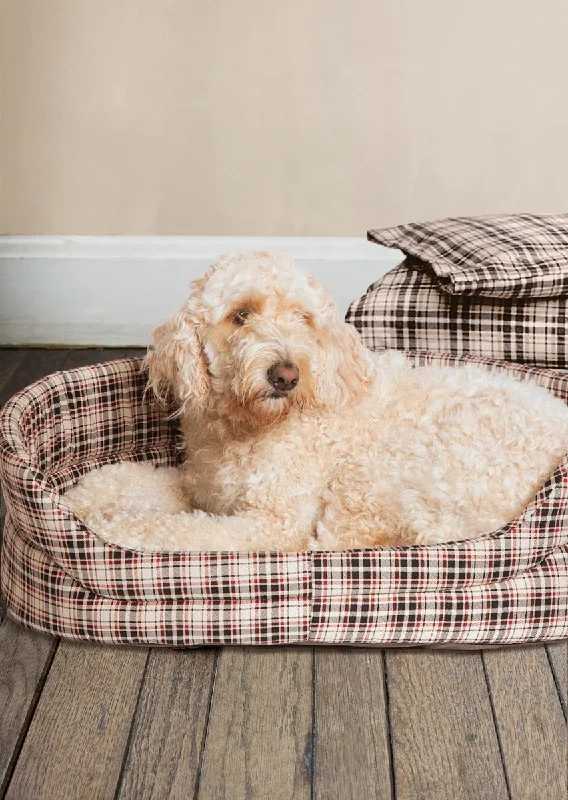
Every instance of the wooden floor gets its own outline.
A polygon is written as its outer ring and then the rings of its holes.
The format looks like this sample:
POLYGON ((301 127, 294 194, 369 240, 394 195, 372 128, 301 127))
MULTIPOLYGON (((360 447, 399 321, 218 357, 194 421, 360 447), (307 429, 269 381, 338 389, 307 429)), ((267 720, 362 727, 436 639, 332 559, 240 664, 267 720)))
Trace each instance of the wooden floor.
MULTIPOLYGON (((566 696, 567 692, 567 644, 478 651, 385 650, 293 647, 183 650, 111 647, 69 642, 31 632, 7 619, 0 607, 0 797, 15 800, 137 800, 174 798, 208 800, 368 800, 466 800, 565 800, 567 780, 566 696)), ((0 350, 0 405, 18 388, 52 371, 118 357, 133 351, 0 350)))

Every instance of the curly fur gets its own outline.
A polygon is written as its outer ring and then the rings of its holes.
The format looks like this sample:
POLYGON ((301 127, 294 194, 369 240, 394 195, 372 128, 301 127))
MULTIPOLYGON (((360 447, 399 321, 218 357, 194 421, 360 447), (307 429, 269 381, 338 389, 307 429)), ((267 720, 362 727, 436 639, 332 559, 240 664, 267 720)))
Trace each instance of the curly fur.
POLYGON ((339 321, 331 293, 286 258, 263 252, 223 257, 191 286, 190 296, 175 315, 155 330, 147 361, 150 389, 163 403, 172 403, 180 416, 185 445, 185 463, 180 471, 128 464, 109 466, 90 474, 65 495, 69 503, 93 530, 123 546, 145 549, 303 550, 308 549, 342 549, 441 542, 481 536, 517 517, 568 450, 568 406, 538 386, 471 366, 461 368, 411 367, 400 353, 375 354, 363 348, 353 327, 339 321), (276 397, 266 375, 271 365, 289 361, 299 366, 299 385, 283 397, 276 397))

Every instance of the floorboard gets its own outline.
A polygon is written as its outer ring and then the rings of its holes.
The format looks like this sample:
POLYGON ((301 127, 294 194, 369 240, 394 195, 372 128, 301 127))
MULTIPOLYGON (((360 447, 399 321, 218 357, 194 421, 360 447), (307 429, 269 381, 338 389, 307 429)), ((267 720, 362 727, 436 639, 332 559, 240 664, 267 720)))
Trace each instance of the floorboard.
POLYGON ((424 650, 388 651, 386 656, 388 696, 392 736, 394 781, 397 799, 418 798, 444 800, 507 800, 508 793, 480 652, 430 651, 424 650))
POLYGON ((550 665, 544 646, 522 648, 512 648, 484 652, 483 656, 512 800, 523 800, 534 797, 540 800, 557 800, 565 796, 567 784, 567 748, 566 725, 550 665))
POLYGON ((20 747, 42 689, 44 680, 58 645, 58 640, 53 637, 31 631, 7 618, 0 623, 0 798, 8 784, 20 747))
POLYGON ((0 393, 4 388, 16 370, 25 359, 25 351, 18 349, 0 349, 0 393))
MULTIPOLYGON (((25 350, 23 359, 13 372, 0 392, 0 405, 2 405, 15 393, 29 384, 55 371, 62 369, 69 352, 65 350, 51 350, 30 348, 25 350)), ((4 353, 11 351, 0 351, 4 353)))
POLYGON ((197 794, 198 800, 254 800, 259 797, 268 800, 309 800, 311 796, 312 772, 312 682, 313 656, 311 648, 277 648, 261 649, 236 647, 222 649, 220 653, 203 763, 197 794))
POLYGON ((116 796, 117 800, 186 800, 194 797, 198 780, 218 654, 217 649, 191 650, 187 651, 155 649, 151 652, 133 726, 121 784, 116 796))
POLYGON ((55 656, 6 794, 7 800, 31 800, 36 797, 54 800, 108 800, 114 797, 148 655, 147 648, 114 648, 84 643, 62 642, 55 656))
POLYGON ((315 796, 327 800, 360 800, 365 797, 380 800, 391 800, 392 792, 388 715, 384 683, 383 654, 381 650, 360 649, 320 648, 316 651, 315 672, 316 697, 315 796))
POLYGON ((145 349, 135 348, 115 348, 111 349, 105 348, 90 348, 86 349, 79 349, 68 351, 64 366, 65 370, 113 360, 121 358, 141 356, 145 354, 145 349))

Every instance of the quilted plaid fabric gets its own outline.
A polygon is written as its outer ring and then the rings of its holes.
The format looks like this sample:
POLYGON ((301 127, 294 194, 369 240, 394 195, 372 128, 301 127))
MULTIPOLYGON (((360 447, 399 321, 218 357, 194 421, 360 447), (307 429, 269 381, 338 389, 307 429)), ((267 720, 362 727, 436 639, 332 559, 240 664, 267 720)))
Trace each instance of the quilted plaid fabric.
POLYGON ((457 217, 428 222, 407 224, 385 229, 368 231, 368 238, 376 243, 399 249, 416 260, 416 265, 431 272, 438 287, 449 294, 481 297, 522 299, 566 296, 568 292, 568 214, 518 214, 477 217, 457 217))
POLYGON ((539 300, 486 299, 462 295, 458 296, 439 291, 438 281, 422 269, 416 269, 416 262, 407 258, 403 263, 372 285, 364 296, 352 302, 345 319, 357 328, 365 345, 374 350, 393 349, 423 350, 460 355, 469 354, 545 367, 568 369, 568 356, 566 336, 568 315, 568 295, 539 300))
MULTIPOLYGON (((177 428, 157 406, 143 402, 145 379, 138 360, 125 360, 55 374, 28 387, 6 405, 0 417, 0 472, 7 508, 0 578, 11 616, 32 628, 72 638, 109 642, 185 646, 225 644, 321 643, 326 644, 481 646, 560 639, 568 636, 568 457, 519 518, 505 528, 481 539, 438 545, 327 553, 241 553, 203 552, 142 553, 107 544, 59 503, 59 492, 88 470, 116 460, 151 460, 158 464, 176 464, 177 428)), ((417 363, 453 366, 469 361, 534 380, 568 402, 568 375, 478 359, 416 353, 409 356, 417 363)))

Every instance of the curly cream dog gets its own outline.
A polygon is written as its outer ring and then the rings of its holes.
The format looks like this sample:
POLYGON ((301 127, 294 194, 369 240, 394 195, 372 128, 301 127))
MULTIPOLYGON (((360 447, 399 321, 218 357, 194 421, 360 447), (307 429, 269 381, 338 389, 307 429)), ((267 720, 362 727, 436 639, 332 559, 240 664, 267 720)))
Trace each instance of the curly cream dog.
POLYGON ((520 513, 568 450, 568 407, 538 386, 475 368, 412 368, 399 353, 373 354, 362 346, 354 329, 338 319, 333 299, 326 289, 284 257, 262 252, 223 257, 191 286, 190 297, 173 316, 153 333, 154 347, 147 356, 150 388, 161 401, 173 398, 180 416, 185 445, 185 462, 181 470, 130 464, 111 465, 88 475, 65 496, 88 525, 110 541, 142 549, 296 550, 361 548, 390 545, 427 544, 480 536, 501 527, 520 513))

